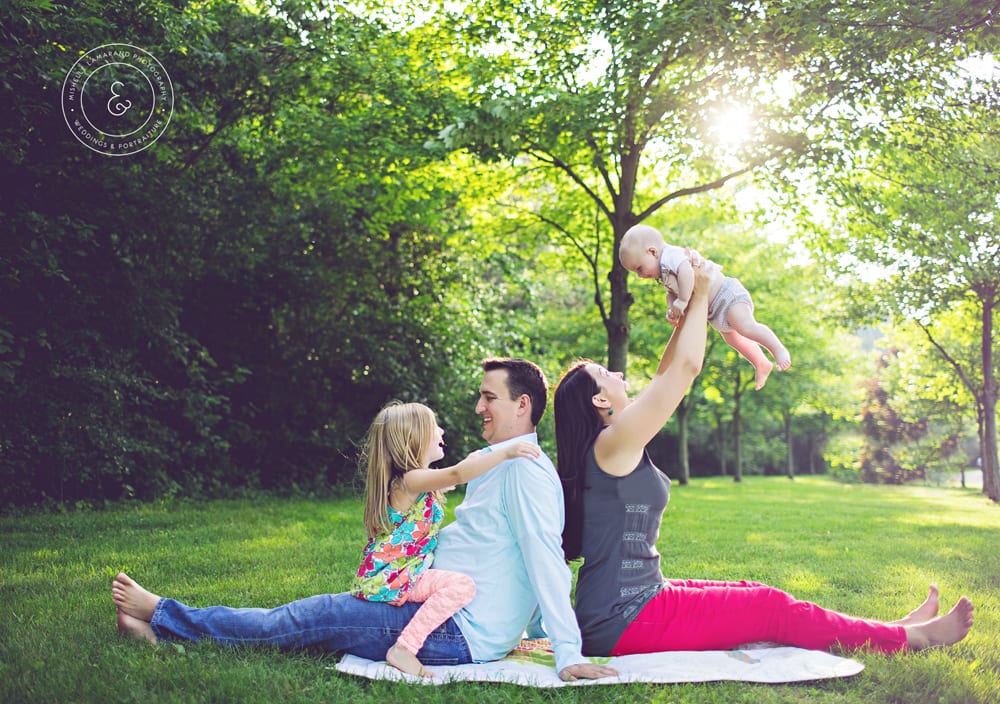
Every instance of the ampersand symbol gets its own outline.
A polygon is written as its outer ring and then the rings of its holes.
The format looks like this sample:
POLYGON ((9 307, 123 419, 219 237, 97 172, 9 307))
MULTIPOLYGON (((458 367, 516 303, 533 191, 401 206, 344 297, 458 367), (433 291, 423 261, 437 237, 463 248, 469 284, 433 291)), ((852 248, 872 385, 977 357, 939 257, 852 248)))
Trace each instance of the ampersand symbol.
POLYGON ((133 106, 131 100, 125 99, 127 100, 115 102, 115 99, 121 97, 116 91, 116 86, 123 86, 123 83, 119 81, 115 81, 111 87, 111 97, 107 104, 107 109, 112 115, 117 117, 125 114, 125 112, 133 106))

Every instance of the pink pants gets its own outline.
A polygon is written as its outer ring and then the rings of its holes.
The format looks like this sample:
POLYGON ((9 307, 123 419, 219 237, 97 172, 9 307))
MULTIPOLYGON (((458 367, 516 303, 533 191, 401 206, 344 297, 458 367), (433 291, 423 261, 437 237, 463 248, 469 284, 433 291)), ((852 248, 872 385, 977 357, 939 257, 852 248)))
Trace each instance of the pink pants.
POLYGON ((475 595, 475 585, 472 579, 466 575, 442 570, 427 569, 407 593, 406 602, 424 602, 397 639, 397 643, 414 655, 418 653, 428 635, 472 600, 475 595))
POLYGON ((852 617, 822 608, 812 603, 801 601, 778 589, 754 582, 727 582, 668 580, 664 589, 646 605, 627 628, 612 650, 611 656, 664 651, 731 649, 752 642, 768 641, 815 650, 827 650, 835 646, 847 649, 865 647, 878 652, 893 652, 907 649, 907 640, 904 627, 852 617))

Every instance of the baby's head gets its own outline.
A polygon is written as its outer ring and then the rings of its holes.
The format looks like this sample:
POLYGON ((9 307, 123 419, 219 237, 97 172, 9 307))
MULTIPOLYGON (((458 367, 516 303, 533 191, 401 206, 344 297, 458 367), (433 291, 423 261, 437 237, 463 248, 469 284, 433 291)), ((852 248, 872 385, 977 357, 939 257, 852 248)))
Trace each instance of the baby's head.
POLYGON ((660 278, 661 273, 659 259, 664 243, 661 233, 654 228, 646 225, 635 225, 625 232, 620 244, 619 255, 622 266, 627 270, 634 273, 641 278, 660 278))

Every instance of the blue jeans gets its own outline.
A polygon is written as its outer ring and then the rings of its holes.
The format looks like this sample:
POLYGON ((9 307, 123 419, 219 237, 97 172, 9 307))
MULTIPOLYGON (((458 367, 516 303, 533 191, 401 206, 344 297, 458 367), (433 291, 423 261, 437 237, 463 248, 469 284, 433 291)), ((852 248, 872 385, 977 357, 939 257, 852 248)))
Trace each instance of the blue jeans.
MULTIPOLYGON (((421 604, 407 603, 399 607, 384 603, 363 601, 347 593, 312 596, 271 609, 253 608, 234 608, 219 606, 200 608, 187 606, 173 599, 163 598, 158 602, 150 623, 158 640, 196 640, 208 638, 220 643, 238 646, 262 645, 287 650, 314 648, 330 651, 342 651, 375 661, 384 660, 385 655, 421 604)), ((417 657, 426 665, 454 665, 471 663, 472 659, 467 642, 454 620, 450 618, 427 638, 417 657)))

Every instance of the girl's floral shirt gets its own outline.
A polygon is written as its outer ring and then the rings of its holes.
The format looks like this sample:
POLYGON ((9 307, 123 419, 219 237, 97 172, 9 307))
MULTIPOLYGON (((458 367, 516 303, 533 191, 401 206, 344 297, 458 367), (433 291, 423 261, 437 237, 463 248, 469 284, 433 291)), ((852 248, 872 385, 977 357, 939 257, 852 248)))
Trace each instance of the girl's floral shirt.
POLYGON ((359 598, 370 601, 387 602, 397 605, 405 603, 409 589, 433 560, 433 552, 437 544, 437 535, 445 512, 430 492, 423 492, 404 514, 387 505, 387 512, 394 529, 375 536, 368 544, 350 592, 359 598))

